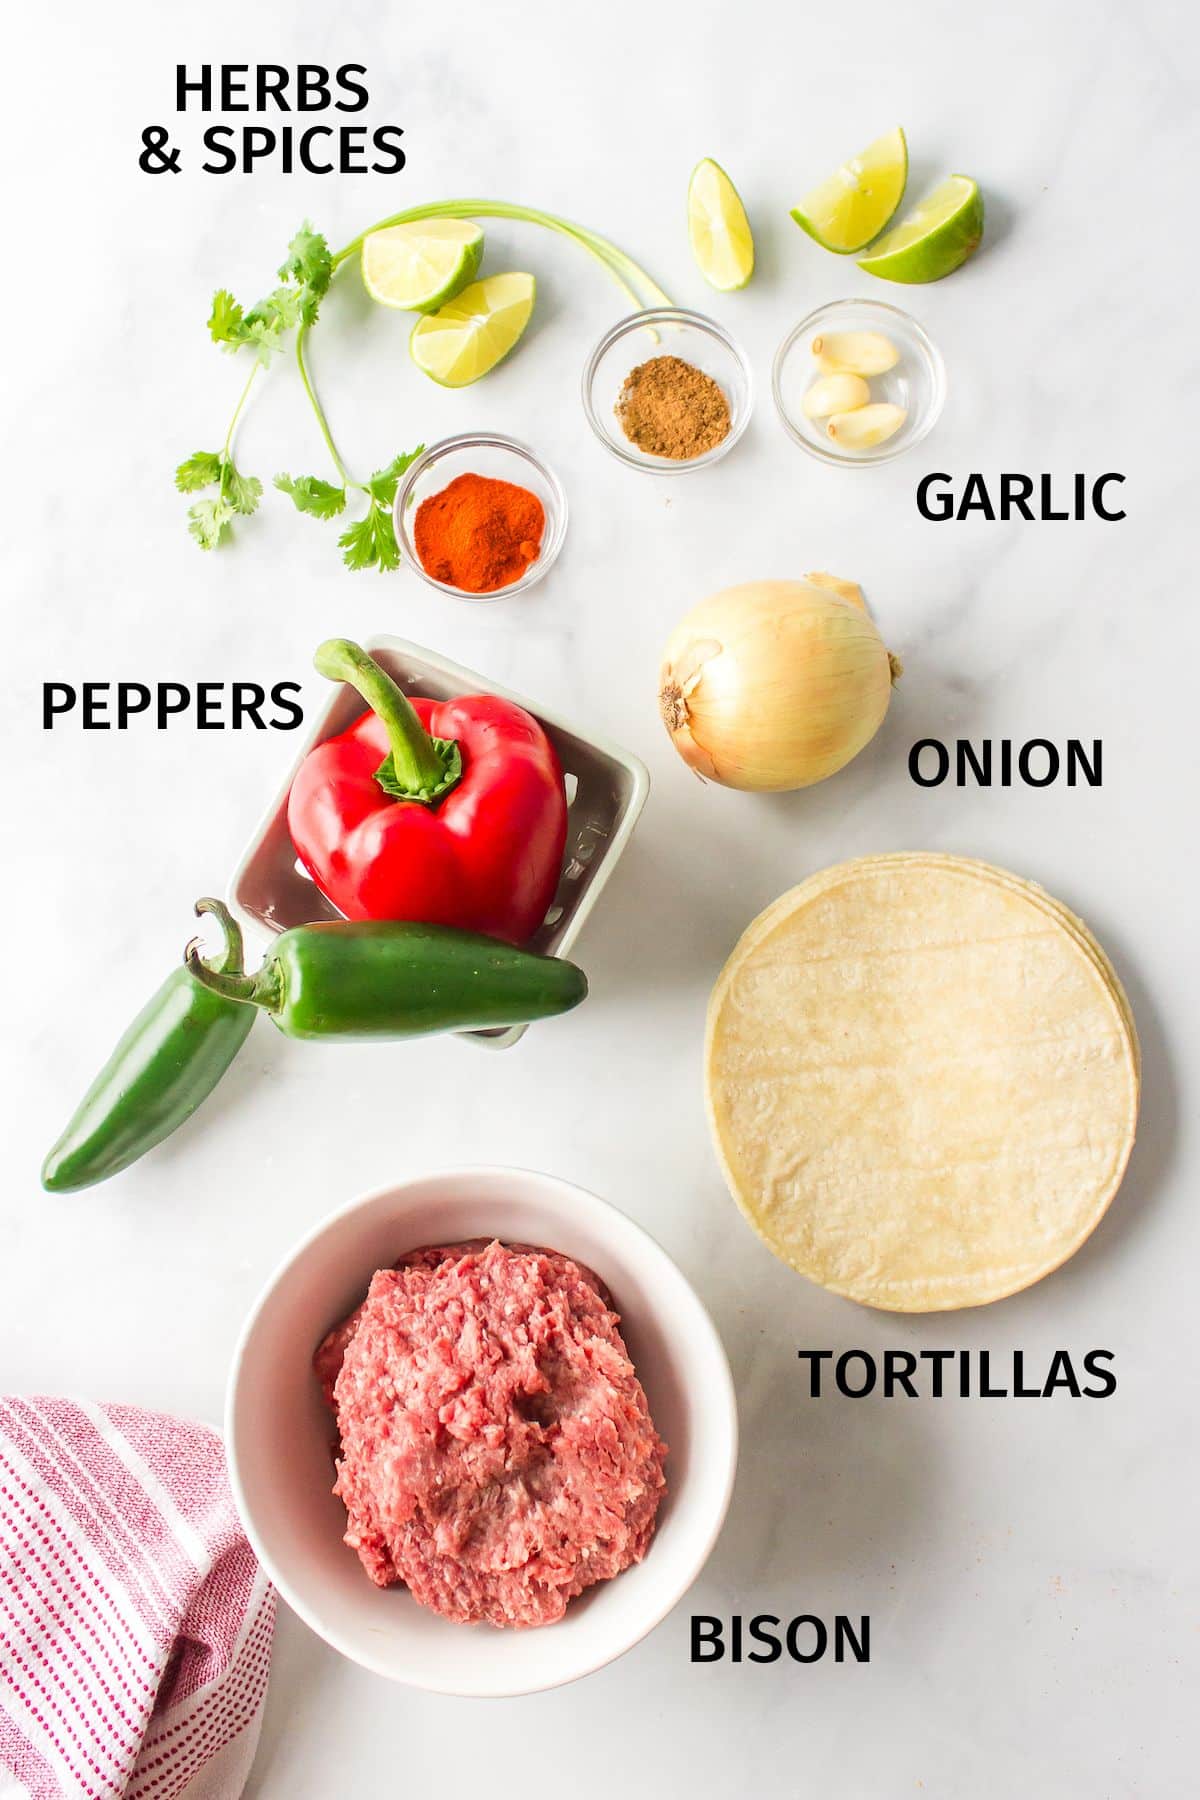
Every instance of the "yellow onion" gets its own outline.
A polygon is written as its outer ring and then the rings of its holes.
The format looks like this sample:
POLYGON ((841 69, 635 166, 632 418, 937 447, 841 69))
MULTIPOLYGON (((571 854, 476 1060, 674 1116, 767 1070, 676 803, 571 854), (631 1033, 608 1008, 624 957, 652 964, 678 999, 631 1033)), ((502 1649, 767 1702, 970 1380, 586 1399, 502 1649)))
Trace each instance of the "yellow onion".
POLYGON ((886 649, 856 585, 824 574, 811 574, 799 581, 759 581, 725 589, 701 603, 680 622, 667 644, 660 673, 659 702, 663 720, 683 760, 699 774, 730 787, 759 791, 791 790, 818 782, 845 766, 874 736, 887 712, 892 687, 902 665, 886 649))

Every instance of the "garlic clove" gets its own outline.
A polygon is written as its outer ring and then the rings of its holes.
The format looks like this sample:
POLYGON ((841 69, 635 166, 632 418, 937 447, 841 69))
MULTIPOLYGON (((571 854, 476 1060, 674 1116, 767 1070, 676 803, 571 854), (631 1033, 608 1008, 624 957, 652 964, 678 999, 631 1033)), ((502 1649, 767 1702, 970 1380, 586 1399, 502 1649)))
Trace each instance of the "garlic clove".
POLYGON ((907 417, 907 408, 887 403, 874 403, 851 412, 831 417, 826 427, 827 435, 842 448, 859 450, 872 448, 886 441, 898 431, 907 417))
POLYGON ((812 383, 802 401, 802 411, 809 419, 819 419, 854 410, 868 404, 871 398, 869 384, 859 374, 839 373, 820 377, 812 383))
POLYGON ((820 370, 826 374, 847 373, 868 376, 881 374, 893 368, 899 360, 900 352, 894 343, 883 333, 865 331, 823 334, 812 339, 811 349, 820 370))

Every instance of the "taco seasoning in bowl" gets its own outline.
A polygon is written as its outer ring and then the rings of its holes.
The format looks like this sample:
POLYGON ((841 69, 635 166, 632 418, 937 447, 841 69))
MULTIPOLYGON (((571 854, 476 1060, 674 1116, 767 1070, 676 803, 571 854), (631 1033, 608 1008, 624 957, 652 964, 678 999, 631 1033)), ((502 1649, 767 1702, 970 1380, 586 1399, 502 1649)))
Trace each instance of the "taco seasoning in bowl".
POLYGON ((674 355, 660 355, 636 366, 626 377, 614 409, 627 439, 644 452, 678 461, 694 459, 716 448, 730 432, 731 420, 729 403, 719 384, 702 370, 674 355))
POLYGON ((747 357, 729 333, 714 320, 680 309, 656 308, 622 319, 599 341, 584 370, 582 392, 584 411, 592 430, 608 451, 624 464, 652 474, 678 474, 706 468, 728 454, 745 430, 752 410, 752 375, 747 357))

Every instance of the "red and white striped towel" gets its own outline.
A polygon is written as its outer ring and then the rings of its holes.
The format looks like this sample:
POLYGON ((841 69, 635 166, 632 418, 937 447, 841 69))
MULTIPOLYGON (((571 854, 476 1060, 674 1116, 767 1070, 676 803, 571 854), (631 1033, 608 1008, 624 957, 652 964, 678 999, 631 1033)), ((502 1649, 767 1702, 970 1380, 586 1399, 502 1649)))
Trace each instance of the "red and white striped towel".
POLYGON ((206 1427, 135 1408, 61 1399, 0 1397, 0 1796, 30 1800, 125 1797, 138 1800, 231 1800, 241 1793, 254 1753, 268 1677, 275 1599, 242 1532, 229 1491, 220 1436, 206 1427))

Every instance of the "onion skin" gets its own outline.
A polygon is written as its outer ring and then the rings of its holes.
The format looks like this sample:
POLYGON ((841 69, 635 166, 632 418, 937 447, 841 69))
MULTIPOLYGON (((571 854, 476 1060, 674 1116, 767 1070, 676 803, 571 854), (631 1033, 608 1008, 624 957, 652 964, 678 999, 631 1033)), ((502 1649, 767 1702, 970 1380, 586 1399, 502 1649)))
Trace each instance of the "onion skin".
POLYGON ((821 576, 800 581, 758 581, 723 590, 701 603, 681 621, 666 645, 659 681, 660 714, 680 756, 699 775, 729 787, 751 791, 787 791, 811 785, 842 769, 872 739, 884 719, 900 665, 888 652, 865 606, 847 595, 852 585, 821 576))

